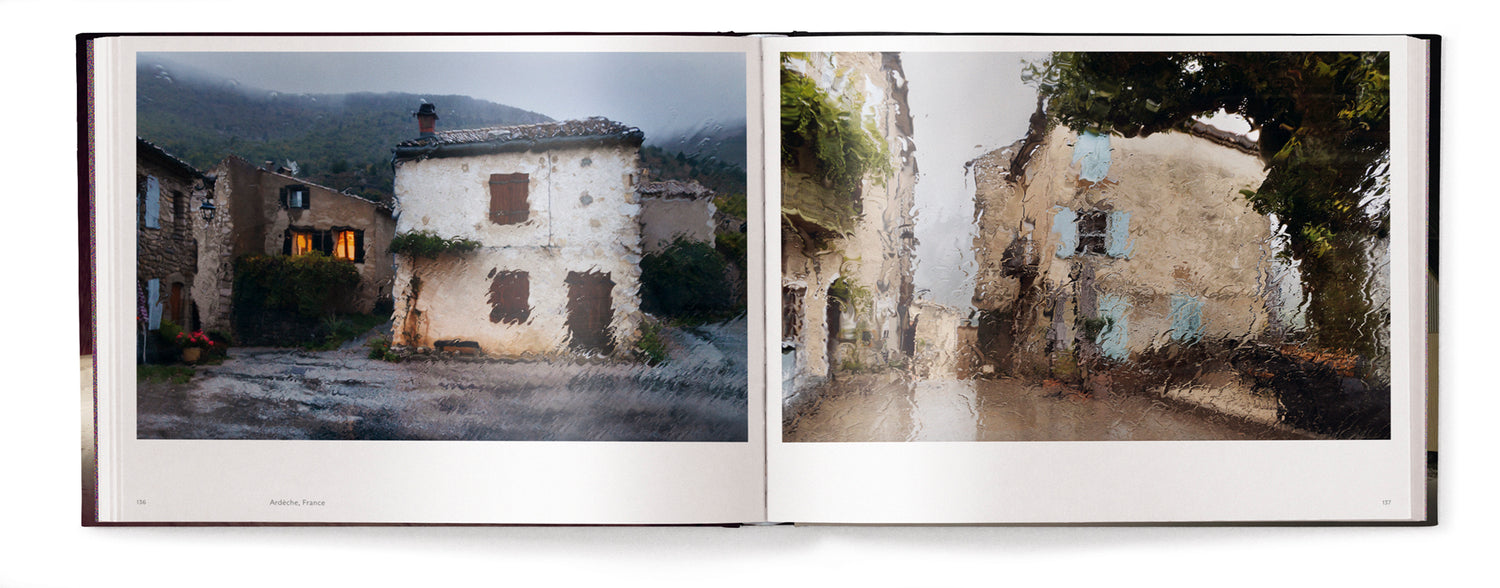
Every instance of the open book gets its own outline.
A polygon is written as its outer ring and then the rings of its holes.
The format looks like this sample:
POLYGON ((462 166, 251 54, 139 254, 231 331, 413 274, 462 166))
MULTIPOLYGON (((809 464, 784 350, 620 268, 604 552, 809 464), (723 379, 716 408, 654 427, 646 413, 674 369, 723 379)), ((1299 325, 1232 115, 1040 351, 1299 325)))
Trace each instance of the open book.
POLYGON ((95 502, 90 524, 249 523, 621 524, 1427 521, 1430 349, 1429 164, 1436 40, 1410 37, 674 36, 84 36, 80 37, 82 221, 93 228, 85 328, 93 337, 95 502))

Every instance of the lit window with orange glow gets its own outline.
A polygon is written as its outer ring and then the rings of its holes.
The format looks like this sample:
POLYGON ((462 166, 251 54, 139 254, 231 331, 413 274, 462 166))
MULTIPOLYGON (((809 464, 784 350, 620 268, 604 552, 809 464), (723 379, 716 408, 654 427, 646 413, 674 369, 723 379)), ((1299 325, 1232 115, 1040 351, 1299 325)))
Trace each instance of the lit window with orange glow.
POLYGON ((335 258, 352 261, 356 261, 356 253, 357 249, 355 232, 350 230, 336 232, 336 236, 334 254, 335 258))
POLYGON ((313 235, 310 233, 294 233, 291 255, 300 255, 314 251, 313 235))

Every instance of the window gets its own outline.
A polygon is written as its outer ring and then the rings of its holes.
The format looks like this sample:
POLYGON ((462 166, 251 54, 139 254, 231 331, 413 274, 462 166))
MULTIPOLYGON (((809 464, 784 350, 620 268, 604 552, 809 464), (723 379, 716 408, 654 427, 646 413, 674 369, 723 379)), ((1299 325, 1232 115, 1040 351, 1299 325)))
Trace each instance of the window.
POLYGON ((1066 258, 1078 254, 1106 255, 1118 258, 1129 258, 1133 252, 1134 244, 1129 235, 1130 212, 1116 210, 1112 211, 1095 210, 1076 213, 1069 208, 1059 207, 1053 218, 1052 229, 1058 240, 1057 257, 1066 258))
POLYGON ((490 289, 488 303, 493 307, 490 316, 491 323, 521 324, 529 319, 529 274, 523 271, 503 271, 495 274, 490 289))
POLYGON ((318 252, 324 255, 363 264, 365 260, 363 230, 340 228, 325 231, 303 228, 291 228, 286 231, 283 246, 283 254, 293 256, 314 252, 318 252))
POLYGON ((528 191, 529 185, 529 176, 524 173, 513 173, 511 174, 491 174, 489 182, 490 198, 490 221, 496 224, 506 225, 524 223, 529 217, 528 191))
POLYGON ((795 345, 801 341, 801 325, 803 321, 803 303, 805 288, 790 286, 782 286, 782 336, 783 346, 795 345))
POLYGON ((311 231, 295 231, 291 233, 291 246, 290 255, 301 255, 318 250, 314 243, 315 232, 311 231))
POLYGON ((303 185, 289 185, 281 188, 281 204, 283 208, 294 209, 310 209, 310 191, 308 187, 303 185))
POLYGON ((1194 296, 1183 294, 1173 294, 1170 298, 1170 310, 1169 314, 1171 325, 1169 333, 1169 339, 1177 341, 1192 342, 1201 339, 1203 333, 1202 314, 1204 304, 1202 300, 1194 296))
POLYGON ((1105 243, 1108 223, 1108 212, 1095 210, 1082 212, 1078 216, 1078 243, 1076 247, 1076 253, 1089 254, 1106 254, 1106 247, 1105 243))
POLYGON ((334 257, 360 263, 364 262, 363 231, 357 230, 344 229, 334 231, 334 257))
POLYGON ((186 195, 180 192, 173 191, 173 211, 174 229, 180 235, 186 232, 190 229, 188 214, 188 199, 186 195))

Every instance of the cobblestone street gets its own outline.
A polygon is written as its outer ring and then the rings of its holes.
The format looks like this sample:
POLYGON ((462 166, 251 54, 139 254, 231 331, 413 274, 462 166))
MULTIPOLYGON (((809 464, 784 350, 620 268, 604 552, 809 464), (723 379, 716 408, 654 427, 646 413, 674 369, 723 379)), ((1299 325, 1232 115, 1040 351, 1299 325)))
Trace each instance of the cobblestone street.
POLYGON ((140 382, 137 431, 140 438, 210 439, 501 440, 600 441, 744 441, 747 437, 747 386, 744 323, 740 322, 668 331, 673 360, 655 368, 636 363, 590 362, 534 362, 421 358, 394 364, 366 358, 367 349, 354 345, 325 353, 279 348, 238 348, 222 364, 199 366, 188 383, 140 382))
POLYGON ((856 376, 823 385, 804 394, 814 400, 793 408, 784 418, 784 441, 868 442, 875 441, 1060 441, 1187 440, 1232 440, 1304 439, 1313 437, 1289 428, 1259 424, 1187 404, 1136 394, 1083 395, 1060 386, 1055 390, 1014 380, 933 380, 912 382, 880 376, 856 376))

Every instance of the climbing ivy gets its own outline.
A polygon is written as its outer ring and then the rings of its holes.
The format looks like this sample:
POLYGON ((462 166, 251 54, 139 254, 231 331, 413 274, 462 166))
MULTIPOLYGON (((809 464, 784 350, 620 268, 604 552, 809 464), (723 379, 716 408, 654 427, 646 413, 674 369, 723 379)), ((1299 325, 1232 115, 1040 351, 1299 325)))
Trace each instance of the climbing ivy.
POLYGON ((781 119, 783 172, 792 178, 807 173, 807 180, 816 184, 817 189, 798 191, 802 199, 817 199, 823 202, 800 202, 784 198, 783 211, 833 230, 845 232, 853 227, 853 217, 860 212, 859 199, 862 182, 868 176, 881 185, 893 171, 889 149, 872 122, 864 121, 853 103, 830 95, 808 77, 790 68, 787 58, 783 58, 781 70, 781 119))
POLYGON ((480 247, 480 242, 459 237, 445 238, 437 234, 427 231, 412 231, 398 235, 392 239, 389 249, 392 253, 430 259, 436 259, 444 254, 451 253, 459 254, 474 251, 480 247))

